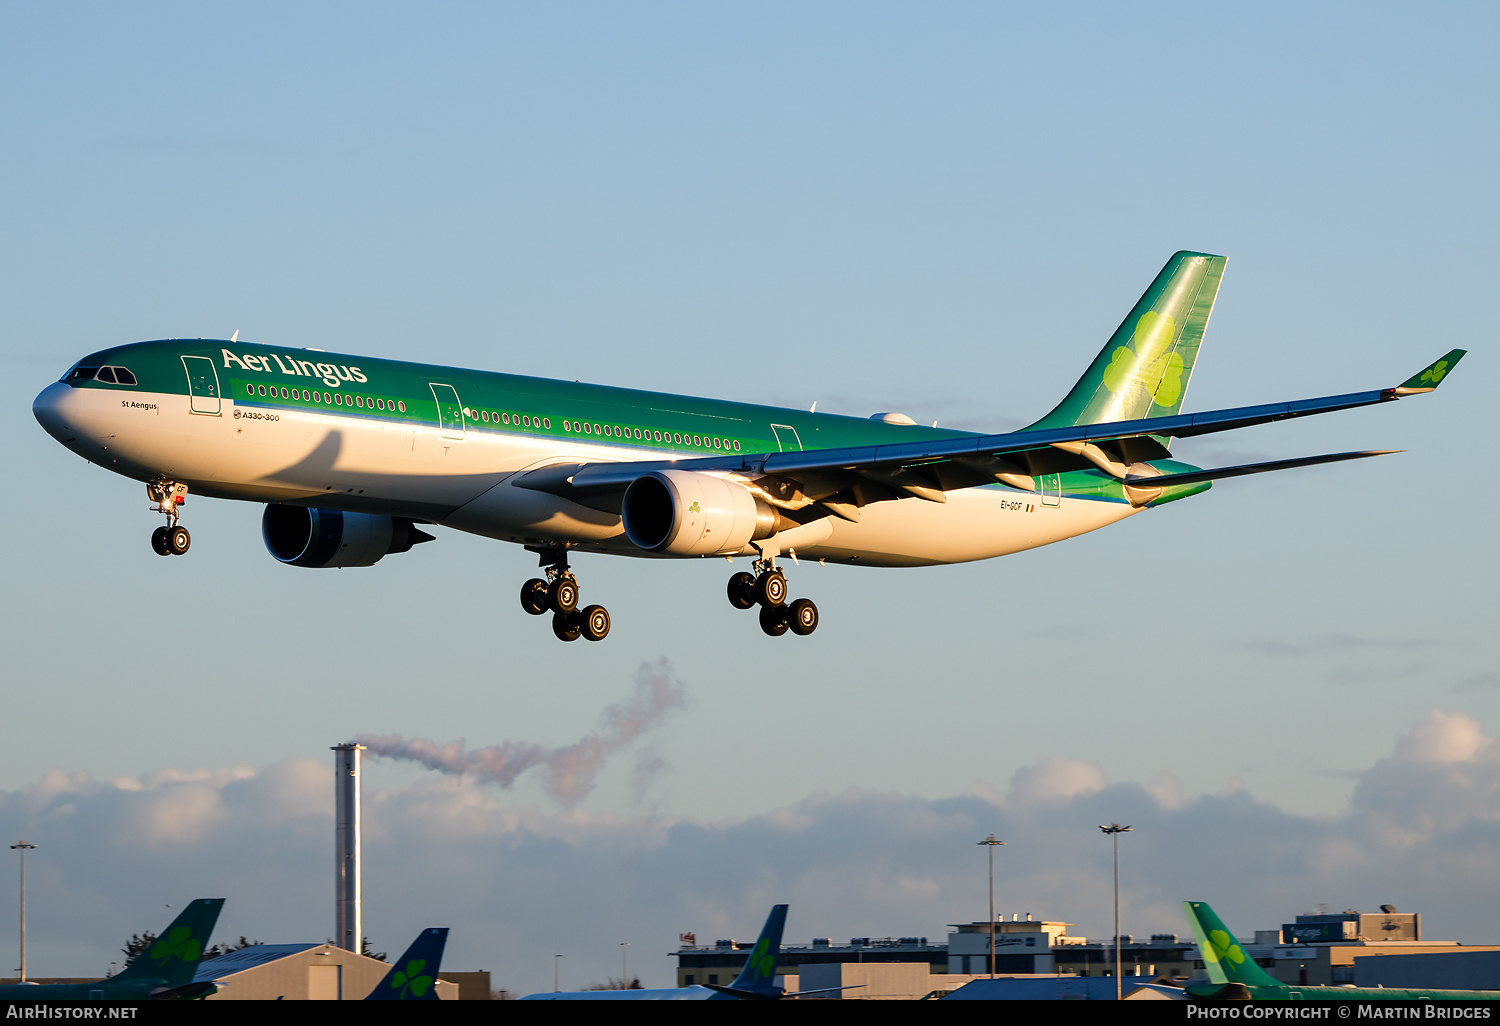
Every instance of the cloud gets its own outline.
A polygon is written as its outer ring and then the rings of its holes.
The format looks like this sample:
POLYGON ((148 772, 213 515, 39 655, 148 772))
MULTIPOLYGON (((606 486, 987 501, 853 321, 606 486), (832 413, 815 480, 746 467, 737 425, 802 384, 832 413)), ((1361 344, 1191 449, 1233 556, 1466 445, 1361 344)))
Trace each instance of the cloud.
POLYGON ((1453 685, 1452 690, 1458 693, 1476 691, 1486 691, 1500 688, 1500 674, 1492 671, 1486 671, 1468 676, 1453 685))
POLYGON ((1108 784, 1102 768, 1093 763, 1077 760, 1043 758, 1032 766, 1016 771, 1008 798, 1014 802, 1029 805, 1065 800, 1099 791, 1108 784))
MULTIPOLYGON (((963 794, 934 799, 872 790, 816 791, 797 802, 740 820, 712 823, 653 813, 614 813, 523 805, 476 773, 440 773, 396 788, 365 789, 365 932, 384 950, 398 949, 423 926, 448 925, 452 968, 489 968, 497 985, 526 991, 550 988, 553 954, 564 953, 563 985, 576 987, 617 972, 620 941, 632 941, 631 962, 651 984, 669 983, 676 935, 691 929, 702 939, 753 936, 773 902, 791 903, 788 938, 913 935, 942 938, 948 925, 984 915, 987 853, 976 844, 992 831, 1007 844, 994 853, 999 910, 1074 923, 1074 933, 1101 936, 1110 929, 1110 845, 1096 826, 1113 821, 1134 825, 1121 840, 1122 914, 1130 933, 1185 932, 1180 900, 1210 900, 1239 933, 1276 926, 1318 904, 1370 909, 1387 902, 1422 914, 1429 936, 1473 942, 1495 941, 1493 866, 1500 855, 1500 744, 1471 716, 1436 709, 1393 743, 1390 753, 1360 774, 1348 807, 1336 816, 1291 815, 1238 786, 1224 793, 1188 795, 1165 773, 1146 783, 1111 781, 1101 766, 1082 760, 1042 759, 1000 786, 978 783, 963 794)), ((199 896, 227 897, 221 936, 249 935, 273 942, 321 940, 332 932, 331 791, 327 764, 294 759, 259 769, 159 773, 107 782, 55 769, 28 787, 0 793, 0 830, 42 845, 28 859, 31 965, 41 975, 99 973, 130 933, 164 926, 173 904, 199 896)), ((599 737, 621 737, 642 729, 674 700, 651 684, 603 719, 599 737)))
POLYGON ((1288 657, 1316 656, 1350 652, 1407 651, 1430 649, 1441 644, 1438 640, 1422 638, 1371 638, 1335 633, 1314 636, 1298 641, 1255 639, 1227 643, 1226 647, 1288 657))

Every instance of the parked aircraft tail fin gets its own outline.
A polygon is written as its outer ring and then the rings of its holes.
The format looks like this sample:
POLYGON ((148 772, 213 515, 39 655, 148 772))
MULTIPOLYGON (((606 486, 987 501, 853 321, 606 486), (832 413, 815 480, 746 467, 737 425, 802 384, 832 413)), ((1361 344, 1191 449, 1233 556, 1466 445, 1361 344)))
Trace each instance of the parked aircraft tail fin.
POLYGON ((1218 984, 1238 984, 1250 986, 1281 986, 1280 982, 1273 978, 1251 959, 1240 944, 1207 903, 1183 901, 1184 909, 1197 941, 1206 970, 1212 982, 1218 984))
POLYGON ((193 900, 153 942, 109 982, 120 983, 139 979, 160 981, 162 991, 174 990, 191 984, 223 906, 224 898, 193 900))
POLYGON ((430 928, 422 931, 401 957, 394 962, 392 968, 367 996, 365 1000, 438 1000, 436 983, 449 928, 430 928))
POLYGON ((1056 408, 1026 430, 1047 429, 1176 415, 1180 408, 1227 262, 1223 256, 1183 251, 1173 255, 1070 392, 1056 408))
POLYGON ((782 991, 773 984, 788 905, 778 904, 773 907, 760 935, 741 972, 728 987, 707 985, 718 992, 712 999, 728 998, 741 999, 772 999, 781 997, 782 991))

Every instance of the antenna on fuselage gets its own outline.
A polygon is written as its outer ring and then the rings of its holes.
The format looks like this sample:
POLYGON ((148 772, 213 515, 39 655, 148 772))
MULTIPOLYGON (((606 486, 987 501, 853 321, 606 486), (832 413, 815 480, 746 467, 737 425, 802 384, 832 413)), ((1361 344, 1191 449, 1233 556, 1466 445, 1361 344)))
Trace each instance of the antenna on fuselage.
POLYGON ((237 343, 238 332, 237 328, 232 335, 230 339, 231 343, 237 343))

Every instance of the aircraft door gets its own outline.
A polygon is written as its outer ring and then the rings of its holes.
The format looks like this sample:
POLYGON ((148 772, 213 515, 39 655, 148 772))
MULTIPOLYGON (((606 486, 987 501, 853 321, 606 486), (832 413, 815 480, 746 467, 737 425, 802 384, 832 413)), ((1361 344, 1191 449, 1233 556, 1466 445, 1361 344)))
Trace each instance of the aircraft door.
POLYGON ((779 445, 780 451, 802 451, 803 447, 795 428, 787 425, 772 424, 771 427, 779 445))
POLYGON ((214 361, 209 358, 197 356, 182 356, 190 391, 190 411, 197 414, 219 415, 221 407, 220 389, 214 361))
POLYGON ((436 401, 442 437, 447 439, 464 440, 464 410, 455 388, 447 384, 430 383, 430 388, 436 401))
POLYGON ((1061 492, 1059 474, 1043 475, 1039 480, 1041 495, 1041 502, 1042 506, 1055 507, 1060 506, 1061 492))

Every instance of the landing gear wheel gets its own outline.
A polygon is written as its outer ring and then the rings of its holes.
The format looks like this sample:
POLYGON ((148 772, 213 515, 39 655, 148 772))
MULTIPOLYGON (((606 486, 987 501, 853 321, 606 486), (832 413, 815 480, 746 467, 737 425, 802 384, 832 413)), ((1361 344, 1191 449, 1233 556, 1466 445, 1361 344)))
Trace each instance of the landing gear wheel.
POLYGON ((763 606, 759 614, 759 621, 762 629, 768 636, 777 637, 785 634, 789 627, 788 610, 782 606, 763 606))
POLYGON ((555 635, 560 641, 571 642, 577 640, 581 635, 583 628, 582 617, 574 611, 554 613, 552 627, 555 635))
POLYGON ((757 603, 754 593, 756 581, 750 573, 740 572, 735 574, 730 578, 727 589, 729 601, 734 608, 743 610, 751 608, 757 603))
POLYGON ((533 578, 523 584, 520 594, 521 607, 528 613, 534 615, 541 615, 547 611, 549 604, 548 586, 546 581, 538 578, 533 578))
POLYGON ((164 525, 155 529, 151 537, 151 544, 154 551, 159 555, 166 556, 172 554, 168 544, 168 530, 164 525))
POLYGON ((765 608, 779 607, 785 603, 787 595, 787 583, 783 574, 778 570, 773 570, 761 575, 755 582, 755 600, 765 608))
POLYGON ((610 629, 610 620, 608 612, 602 605, 591 605, 581 611, 581 627, 582 635, 586 640, 595 641, 603 640, 608 634, 610 629))
POLYGON ((814 603, 810 600, 803 598, 792 602, 788 608, 788 618, 791 631, 800 636, 810 635, 815 631, 818 625, 818 610, 814 603))
POLYGON ((181 555, 186 553, 190 546, 190 535, 186 528, 180 526, 176 526, 169 529, 166 534, 167 547, 171 555, 181 555))
POLYGON ((552 582, 548 594, 549 606, 556 614, 571 613, 577 609, 579 598, 579 590, 576 582, 572 577, 561 576, 552 582))

